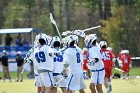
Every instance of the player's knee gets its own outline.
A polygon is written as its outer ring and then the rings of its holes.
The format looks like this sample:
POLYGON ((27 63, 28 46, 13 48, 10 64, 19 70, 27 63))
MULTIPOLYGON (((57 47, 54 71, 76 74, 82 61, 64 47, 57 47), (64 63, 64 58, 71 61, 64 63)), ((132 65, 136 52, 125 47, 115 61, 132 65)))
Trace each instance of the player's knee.
POLYGON ((95 86, 92 84, 91 83, 89 87, 91 91, 95 91, 95 86))
POLYGON ((84 89, 80 89, 79 92, 81 93, 85 93, 84 89))
POLYGON ((103 92, 102 88, 98 87, 97 88, 98 93, 103 93, 103 92))

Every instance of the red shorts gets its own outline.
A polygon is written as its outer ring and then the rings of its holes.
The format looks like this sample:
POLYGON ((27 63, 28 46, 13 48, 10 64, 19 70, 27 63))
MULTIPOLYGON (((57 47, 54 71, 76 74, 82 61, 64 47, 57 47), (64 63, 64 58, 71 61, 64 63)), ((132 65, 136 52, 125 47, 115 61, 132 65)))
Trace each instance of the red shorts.
POLYGON ((122 69, 124 72, 128 72, 129 70, 129 66, 123 66, 122 69))
POLYGON ((88 62, 84 60, 83 69, 84 70, 88 71, 87 63, 88 62))
POLYGON ((110 78, 112 75, 112 68, 105 68, 105 77, 110 78))

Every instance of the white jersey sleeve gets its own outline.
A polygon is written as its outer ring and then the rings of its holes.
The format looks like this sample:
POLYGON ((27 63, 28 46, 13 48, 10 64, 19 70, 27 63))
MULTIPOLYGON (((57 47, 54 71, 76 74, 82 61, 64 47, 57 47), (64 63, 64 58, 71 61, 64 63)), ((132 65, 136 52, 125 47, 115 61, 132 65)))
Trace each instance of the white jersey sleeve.
POLYGON ((98 62, 93 65, 89 67, 89 69, 94 70, 98 70, 104 68, 104 66, 102 60, 101 52, 99 47, 97 46, 93 46, 93 47, 89 49, 89 60, 91 60, 95 58, 98 58, 99 59, 98 62))

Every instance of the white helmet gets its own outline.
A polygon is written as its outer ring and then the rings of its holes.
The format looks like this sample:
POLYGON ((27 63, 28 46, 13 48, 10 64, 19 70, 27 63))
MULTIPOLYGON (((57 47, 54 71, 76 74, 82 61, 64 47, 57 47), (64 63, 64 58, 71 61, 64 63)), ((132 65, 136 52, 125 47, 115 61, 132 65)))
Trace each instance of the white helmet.
POLYGON ((126 50, 126 54, 129 54, 129 50, 126 50))
POLYGON ((61 43, 61 41, 59 37, 58 36, 54 36, 52 39, 51 45, 53 48, 54 42, 59 41, 57 42, 61 43))
POLYGON ((67 35, 64 39, 63 37, 62 40, 63 47, 67 46, 67 43, 68 39, 67 41, 68 37, 67 35))
POLYGON ((125 52, 125 50, 123 50, 119 53, 124 54, 125 52))
POLYGON ((112 51, 112 48, 111 47, 107 47, 107 50, 112 51))
POLYGON ((96 40, 97 38, 96 34, 89 34, 91 35, 87 35, 85 39, 85 44, 88 48, 91 47, 92 42, 96 40))
POLYGON ((126 54, 129 54, 129 50, 124 50, 125 55, 126 54))
POLYGON ((104 46, 108 47, 107 46, 107 42, 105 41, 101 41, 99 44, 101 48, 104 46))
POLYGON ((21 51, 17 51, 16 53, 17 55, 21 55, 23 53, 21 51))
POLYGON ((83 48, 83 51, 88 51, 88 49, 87 48, 83 48))
POLYGON ((3 50, 2 53, 6 53, 6 50, 3 50))
POLYGON ((47 45, 50 45, 50 43, 52 39, 52 37, 43 33, 40 33, 38 37, 38 39, 44 39, 47 45))
POLYGON ((67 38, 67 45, 69 46, 72 41, 76 41, 77 39, 76 35, 69 35, 67 38))

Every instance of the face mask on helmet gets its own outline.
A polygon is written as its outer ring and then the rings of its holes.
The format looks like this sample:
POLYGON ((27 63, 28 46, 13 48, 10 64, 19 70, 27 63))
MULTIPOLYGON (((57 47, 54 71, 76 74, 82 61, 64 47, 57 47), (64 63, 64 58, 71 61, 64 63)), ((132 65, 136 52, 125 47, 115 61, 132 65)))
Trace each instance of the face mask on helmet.
POLYGON ((75 40, 75 42, 78 46, 78 36, 77 35, 73 35, 73 36, 75 40))
POLYGON ((102 49, 104 47, 102 46, 107 47, 107 42, 105 41, 101 41, 99 44, 102 49))
POLYGON ((67 44, 69 47, 70 45, 70 43, 74 41, 76 41, 76 39, 75 35, 70 35, 69 37, 68 35, 67 44))
POLYGON ((91 35, 87 35, 85 39, 85 44, 87 48, 91 48, 93 41, 95 41, 97 38, 96 34, 89 34, 91 35))
POLYGON ((59 37, 58 36, 54 36, 51 43, 51 47, 60 47, 61 43, 61 41, 59 37))

